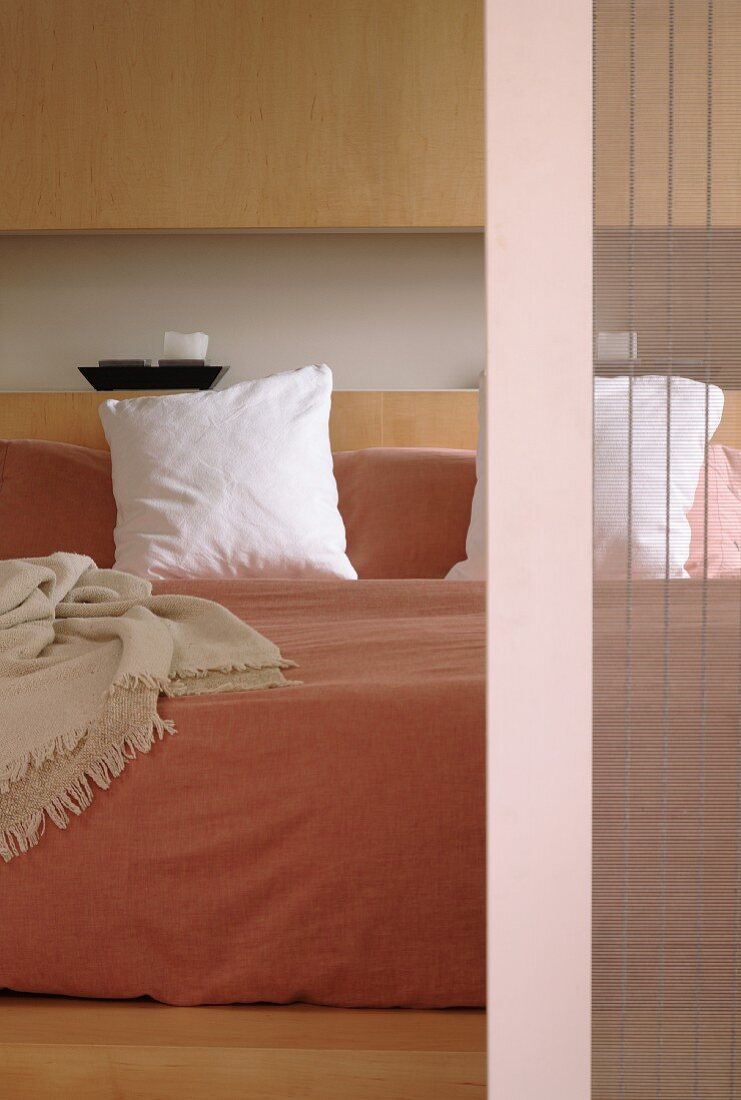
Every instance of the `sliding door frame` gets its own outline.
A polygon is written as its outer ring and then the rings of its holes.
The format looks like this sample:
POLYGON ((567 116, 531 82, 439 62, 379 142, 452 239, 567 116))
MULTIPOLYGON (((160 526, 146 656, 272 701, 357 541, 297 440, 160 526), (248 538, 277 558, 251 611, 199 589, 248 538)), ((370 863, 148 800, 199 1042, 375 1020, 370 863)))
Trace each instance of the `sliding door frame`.
POLYGON ((588 1099, 590 1090, 592 587, 592 0, 487 0, 487 221, 489 590, 488 769, 489 811, 489 1081, 494 1100, 588 1099))

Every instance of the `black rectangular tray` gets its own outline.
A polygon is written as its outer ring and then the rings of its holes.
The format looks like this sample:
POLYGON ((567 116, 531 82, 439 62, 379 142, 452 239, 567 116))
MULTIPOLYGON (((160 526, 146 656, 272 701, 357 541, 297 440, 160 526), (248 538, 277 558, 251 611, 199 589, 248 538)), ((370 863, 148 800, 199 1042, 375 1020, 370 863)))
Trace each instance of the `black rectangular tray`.
POLYGON ((228 370, 230 366, 208 365, 195 366, 143 367, 109 367, 87 366, 78 368, 83 376, 96 391, 133 390, 207 390, 213 388, 228 370))

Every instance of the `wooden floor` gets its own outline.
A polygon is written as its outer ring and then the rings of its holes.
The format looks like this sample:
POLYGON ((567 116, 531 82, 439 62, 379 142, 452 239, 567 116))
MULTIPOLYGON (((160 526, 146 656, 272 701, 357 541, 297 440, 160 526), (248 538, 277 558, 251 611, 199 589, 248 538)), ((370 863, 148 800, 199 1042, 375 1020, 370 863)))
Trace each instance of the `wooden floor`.
POLYGON ((213 1100, 461 1100, 485 1097, 485 1013, 477 1010, 430 1011, 333 1009, 307 1006, 225 1006, 174 1008, 146 1001, 116 1002, 24 997, 0 994, 0 1095, 3 1100, 213 1100))

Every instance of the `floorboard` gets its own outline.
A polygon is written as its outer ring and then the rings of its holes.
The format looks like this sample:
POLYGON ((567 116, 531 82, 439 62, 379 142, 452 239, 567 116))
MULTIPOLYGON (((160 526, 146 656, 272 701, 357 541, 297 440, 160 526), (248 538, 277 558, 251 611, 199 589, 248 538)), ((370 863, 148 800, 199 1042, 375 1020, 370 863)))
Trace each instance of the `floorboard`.
POLYGON ((338 1009, 302 1005, 175 1008, 148 1001, 117 1002, 0 995, 0 1094, 4 1100, 128 1100, 241 1100, 472 1100, 486 1096, 485 1012, 475 1010, 438 1011, 338 1009))

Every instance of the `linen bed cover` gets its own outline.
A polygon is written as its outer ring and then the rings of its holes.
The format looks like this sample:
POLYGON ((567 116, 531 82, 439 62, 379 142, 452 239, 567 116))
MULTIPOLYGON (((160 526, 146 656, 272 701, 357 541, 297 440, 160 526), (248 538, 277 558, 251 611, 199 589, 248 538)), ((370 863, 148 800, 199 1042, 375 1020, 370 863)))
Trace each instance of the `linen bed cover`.
POLYGON ((484 586, 436 581, 244 581, 160 583, 154 590, 196 595, 221 602, 280 646, 300 667, 288 677, 302 680, 302 688, 161 701, 161 715, 174 720, 179 733, 137 760, 65 833, 49 825, 38 847, 0 870, 0 989, 116 999, 148 995, 171 1004, 305 1001, 338 1006, 476 1006, 484 1004, 485 965, 484 654, 484 586))

